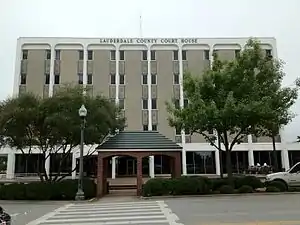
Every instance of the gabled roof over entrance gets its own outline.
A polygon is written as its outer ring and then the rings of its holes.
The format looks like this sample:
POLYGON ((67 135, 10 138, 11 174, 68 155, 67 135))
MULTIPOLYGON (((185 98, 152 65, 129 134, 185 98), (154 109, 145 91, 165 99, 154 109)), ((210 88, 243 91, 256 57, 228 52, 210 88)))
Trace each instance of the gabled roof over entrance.
POLYGON ((163 135, 156 131, 123 131, 110 138, 105 142, 97 147, 100 151, 105 149, 109 150, 130 149, 136 149, 143 150, 143 149, 147 150, 151 149, 172 150, 180 150, 183 148, 177 144, 163 135))

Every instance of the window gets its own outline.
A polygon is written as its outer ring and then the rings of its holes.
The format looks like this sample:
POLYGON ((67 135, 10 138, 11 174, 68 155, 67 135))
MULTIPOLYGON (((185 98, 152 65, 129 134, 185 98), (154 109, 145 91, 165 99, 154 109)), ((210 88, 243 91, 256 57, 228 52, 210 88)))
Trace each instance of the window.
POLYGON ((50 82, 50 74, 45 74, 45 84, 49 84, 50 82))
POLYGON ((55 75, 54 78, 54 84, 59 84, 60 82, 60 75, 55 75))
POLYGON ((148 125, 143 125, 143 131, 148 131, 148 125))
POLYGON ((145 85, 148 83, 148 78, 147 74, 142 74, 142 84, 145 85))
POLYGON ((124 50, 120 50, 119 52, 120 60, 125 60, 125 54, 124 50))
POLYGON ((240 53, 240 50, 235 50, 235 58, 239 57, 240 53))
POLYGON ((209 50, 204 50, 204 58, 205 60, 209 60, 209 50))
POLYGON ((92 74, 88 74, 87 77, 87 84, 92 84, 93 82, 93 75, 92 74))
POLYGON ((152 85, 156 85, 157 83, 157 78, 156 74, 152 74, 151 77, 151 83, 152 85))
POLYGON ((115 85, 116 83, 116 75, 115 74, 111 74, 110 77, 110 84, 115 85))
POLYGON ((119 108, 121 109, 125 109, 125 106, 124 99, 119 99, 119 108))
POLYGON ((88 60, 93 60, 93 50, 88 50, 88 60))
POLYGON ((176 127, 175 130, 175 134, 177 135, 181 135, 181 129, 178 127, 176 127))
POLYGON ((266 53, 267 58, 268 57, 272 57, 272 50, 270 49, 266 49, 265 51, 266 53))
POLYGON ((151 60, 156 60, 156 51, 155 50, 151 50, 151 60))
POLYGON ((83 74, 78 74, 78 84, 83 84, 83 74))
MULTIPOLYGON (((206 151, 196 152, 192 152, 188 151, 187 153, 186 151, 186 160, 187 170, 187 174, 214 174, 216 173, 215 166, 215 152, 206 151)), ((227 164, 222 164, 225 165, 227 164)))
POLYGON ((79 50, 78 52, 78 56, 79 60, 83 60, 84 58, 84 54, 83 50, 79 50))
POLYGON ((188 99, 184 99, 184 107, 185 109, 188 105, 188 99))
POLYGON ((152 129, 153 131, 157 131, 157 125, 156 124, 152 124, 152 129))
POLYGON ((187 54, 186 50, 182 50, 182 60, 187 60, 187 54))
POLYGON ((152 107, 152 109, 157 109, 157 99, 151 99, 152 107))
POLYGON ((209 131, 209 134, 214 134, 214 133, 213 129, 209 129, 208 133, 209 131))
POLYGON ((22 58, 23 60, 27 60, 28 58, 28 50, 23 50, 22 53, 22 58))
POLYGON ((115 50, 111 50, 110 53, 110 60, 112 61, 116 60, 116 51, 115 50))
POLYGON ((175 99, 174 104, 175 108, 178 109, 180 108, 180 100, 179 99, 175 99))
POLYGON ((46 60, 50 60, 51 58, 51 50, 46 50, 46 60))
POLYGON ((124 85, 125 83, 125 75, 121 75, 121 73, 119 76, 119 80, 120 84, 124 85))
POLYGON ((179 74, 174 74, 173 76, 173 80, 174 84, 179 84, 179 74))
POLYGON ((61 56, 60 52, 61 54, 60 50, 56 50, 55 53, 55 58, 56 60, 60 60, 61 56))
POLYGON ((142 60, 147 60, 147 50, 143 50, 142 53, 142 60))
POLYGON ((148 109, 148 99, 143 99, 142 102, 142 109, 145 109, 143 110, 148 109))
POLYGON ((27 78, 26 74, 21 74, 21 81, 20 82, 22 85, 26 84, 26 76, 27 78))
POLYGON ((173 60, 178 60, 178 50, 174 50, 173 53, 173 60))

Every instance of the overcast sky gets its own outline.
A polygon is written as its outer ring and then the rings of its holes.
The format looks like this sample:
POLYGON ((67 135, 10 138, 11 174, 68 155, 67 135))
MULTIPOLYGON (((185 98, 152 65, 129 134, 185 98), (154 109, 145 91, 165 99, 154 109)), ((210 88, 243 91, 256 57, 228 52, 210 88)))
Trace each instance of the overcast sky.
MULTIPOLYGON (((140 35, 139 18, 142 14, 143 37, 214 37, 259 36, 276 37, 279 57, 286 62, 285 70, 287 75, 284 81, 285 85, 291 85, 299 74, 300 52, 300 0, 294 0, 172 0, 92 0, 0 0, 0 74, 1 78, 0 87, 0 100, 12 94, 14 65, 16 46, 16 41, 19 36, 35 36, 101 37, 136 37, 140 35)), ((300 134, 300 116, 299 116, 284 130, 287 141, 295 141, 296 136, 300 134)), ((300 99, 294 107, 294 113, 300 114, 300 99)))

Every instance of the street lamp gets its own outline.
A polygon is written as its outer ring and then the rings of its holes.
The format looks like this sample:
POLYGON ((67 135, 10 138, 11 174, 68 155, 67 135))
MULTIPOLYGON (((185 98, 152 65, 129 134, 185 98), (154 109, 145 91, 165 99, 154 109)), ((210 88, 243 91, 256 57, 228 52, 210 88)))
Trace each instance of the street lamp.
POLYGON ((81 119, 81 130, 80 149, 80 157, 79 170, 78 189, 77 193, 76 194, 75 200, 84 200, 85 198, 83 188, 83 159, 84 137, 85 119, 87 114, 87 110, 83 104, 78 111, 79 115, 81 119))

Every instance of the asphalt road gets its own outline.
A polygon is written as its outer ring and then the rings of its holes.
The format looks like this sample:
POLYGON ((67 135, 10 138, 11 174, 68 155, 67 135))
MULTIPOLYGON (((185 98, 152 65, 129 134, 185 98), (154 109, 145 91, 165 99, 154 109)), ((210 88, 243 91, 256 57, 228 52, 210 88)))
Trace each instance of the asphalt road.
POLYGON ((51 202, 19 201, 0 201, 0 206, 7 212, 11 215, 12 219, 12 225, 24 225, 42 216, 47 213, 52 211, 66 204, 68 204, 68 202, 51 202))
MULTIPOLYGON (((149 201, 164 201, 167 205, 179 218, 181 224, 188 225, 223 225, 228 224, 242 225, 300 225, 300 194, 284 194, 280 195, 225 196, 201 197, 169 198, 153 199, 149 201)), ((48 213, 69 203, 69 202, 32 202, 0 201, 0 205, 13 217, 13 225, 24 225, 48 213)), ((110 202, 128 202, 128 198, 120 197, 108 198, 101 199, 101 203, 110 202)), ((137 201, 145 201, 143 200, 136 200, 137 201)))
POLYGON ((250 225, 254 224, 261 225, 300 225, 300 194, 284 194, 282 195, 246 196, 206 197, 184 198, 164 199, 164 200, 175 214, 179 217, 181 223, 185 225, 190 225, 237 224, 250 225))

